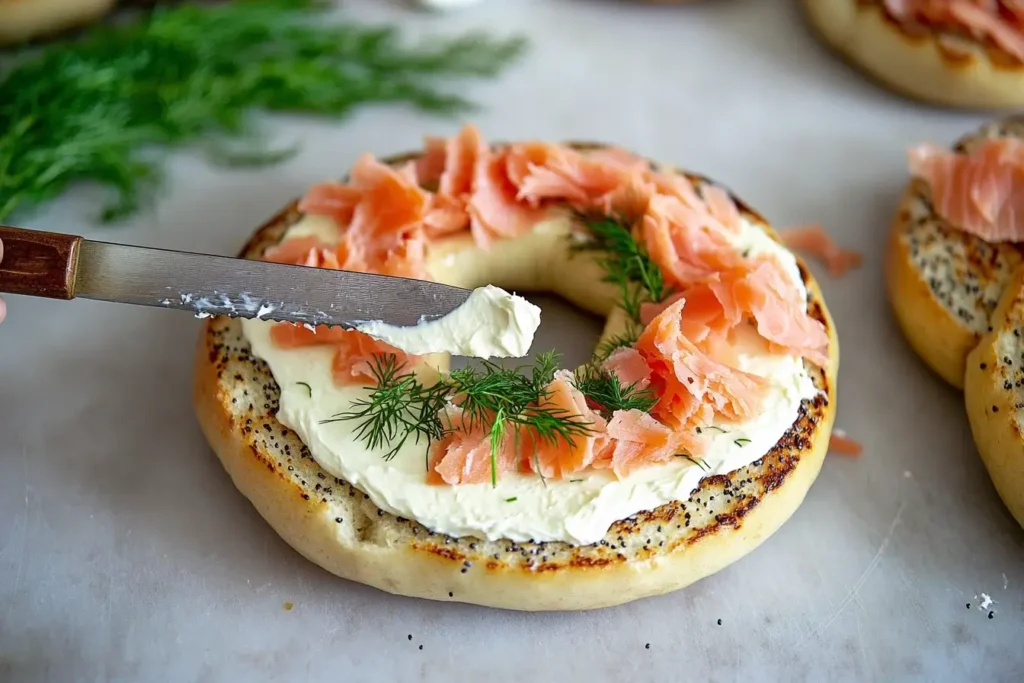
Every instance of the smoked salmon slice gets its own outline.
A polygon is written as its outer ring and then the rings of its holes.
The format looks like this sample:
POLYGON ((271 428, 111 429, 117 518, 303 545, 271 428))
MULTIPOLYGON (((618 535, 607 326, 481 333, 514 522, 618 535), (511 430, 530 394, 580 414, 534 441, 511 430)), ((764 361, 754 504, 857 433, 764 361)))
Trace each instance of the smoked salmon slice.
POLYGON ((595 469, 611 468, 617 477, 621 478, 642 467, 667 462, 677 455, 677 450, 680 440, 671 429, 662 424, 650 415, 640 410, 617 410, 607 425, 607 434, 609 440, 594 464, 595 469))
POLYGON ((838 454, 852 456, 858 456, 862 454, 863 445, 837 430, 833 430, 830 438, 829 447, 829 452, 834 452, 838 454))
POLYGON ((884 0, 884 5, 889 15, 903 23, 959 29, 982 41, 989 40, 1017 60, 1024 61, 1024 3, 1013 0, 884 0))
POLYGON ((535 471, 539 466, 539 472, 546 478, 562 478, 581 471, 591 465, 600 449, 608 439, 605 434, 606 420, 589 407, 584 396, 575 386, 572 373, 566 370, 558 370, 546 389, 547 394, 539 404, 538 408, 551 411, 565 418, 587 426, 588 433, 584 435, 573 435, 571 443, 564 438, 542 439, 529 432, 520 433, 523 466, 528 471, 535 471))
POLYGON ((859 252, 840 248, 832 239, 820 224, 809 224, 785 229, 779 232, 780 240, 791 249, 808 253, 821 260, 832 276, 839 277, 845 274, 850 269, 859 267, 862 263, 862 256, 859 252))
POLYGON ((624 347, 614 350, 603 363, 603 369, 618 379, 619 383, 625 387, 634 386, 638 389, 644 389, 650 384, 651 370, 641 355, 635 348, 624 347))
POLYGON ((355 209, 362 197, 361 191, 354 187, 334 182, 327 182, 315 185, 308 190, 306 194, 300 201, 298 207, 300 211, 313 215, 321 215, 329 217, 340 226, 347 226, 352 219, 355 209))
POLYGON ((289 239, 268 248, 263 255, 263 260, 294 265, 306 265, 311 261, 317 261, 320 257, 319 253, 325 246, 318 238, 310 236, 289 239))
POLYGON ((517 189, 508 177, 506 152, 488 153, 479 158, 474 176, 474 187, 468 205, 472 235, 476 243, 483 248, 490 248, 496 239, 514 238, 525 234, 546 215, 542 209, 525 206, 516 202, 517 189))
POLYGON ((800 292, 775 259, 768 257, 762 257, 755 268, 744 278, 734 285, 733 293, 742 309, 751 313, 756 321, 758 333, 765 339, 822 367, 827 367, 829 360, 828 353, 829 337, 823 323, 810 317, 800 292))
POLYGON ((654 407, 653 414, 663 422, 678 429, 690 425, 706 423, 714 413, 729 420, 741 420, 754 416, 768 383, 762 378, 729 366, 711 357, 681 332, 681 322, 686 301, 681 298, 661 312, 642 333, 635 346, 653 372, 652 385, 661 389, 659 402, 654 407))
POLYGON ((418 358, 356 330, 348 330, 336 327, 318 326, 311 330, 305 327, 289 323, 275 323, 271 329, 271 339, 279 348, 290 349, 324 345, 333 347, 332 371, 334 380, 338 385, 365 384, 375 379, 373 371, 375 358, 382 357, 389 354, 394 355, 399 366, 414 364, 418 358))
POLYGON ((974 235, 988 242, 1024 241, 1024 141, 1008 138, 982 140, 971 152, 964 153, 925 144, 912 148, 909 153, 909 166, 912 175, 923 180, 929 187, 934 210, 955 228, 974 235))
POLYGON ((449 485, 492 482, 492 467, 496 464, 495 478, 500 478, 501 474, 519 470, 519 455, 516 450, 516 440, 512 434, 506 434, 492 462, 492 445, 487 425, 475 422, 471 425, 460 407, 451 404, 446 408, 442 421, 449 430, 444 438, 433 443, 428 453, 428 483, 449 485))

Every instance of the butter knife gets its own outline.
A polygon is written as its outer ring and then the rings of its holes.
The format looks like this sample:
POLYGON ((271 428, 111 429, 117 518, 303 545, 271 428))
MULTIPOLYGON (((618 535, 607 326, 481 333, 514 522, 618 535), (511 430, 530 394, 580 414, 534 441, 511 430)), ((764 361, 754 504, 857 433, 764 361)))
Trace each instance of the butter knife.
POLYGON ((338 326, 349 329, 372 320, 399 326, 410 326, 446 315, 468 300, 472 290, 408 278, 317 268, 87 240, 79 236, 0 226, 3 256, 0 266, 0 292, 65 300, 80 298, 188 311, 199 317, 220 316, 255 318, 312 325, 338 326))

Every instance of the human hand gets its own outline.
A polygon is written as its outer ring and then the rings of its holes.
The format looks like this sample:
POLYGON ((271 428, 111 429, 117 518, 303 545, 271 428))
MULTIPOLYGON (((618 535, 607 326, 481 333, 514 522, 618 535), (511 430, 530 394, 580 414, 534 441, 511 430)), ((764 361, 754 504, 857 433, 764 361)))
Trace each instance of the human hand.
MULTIPOLYGON (((6 312, 6 307, 4 302, 2 298, 0 298, 0 322, 2 322, 5 316, 6 312)), ((0 240, 0 262, 2 262, 3 256, 3 244, 0 240)))

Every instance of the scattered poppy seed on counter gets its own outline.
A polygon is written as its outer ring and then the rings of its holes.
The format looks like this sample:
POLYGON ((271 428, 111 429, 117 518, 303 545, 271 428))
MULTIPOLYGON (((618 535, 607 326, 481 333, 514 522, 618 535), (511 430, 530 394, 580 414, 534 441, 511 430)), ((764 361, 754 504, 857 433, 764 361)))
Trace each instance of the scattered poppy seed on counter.
POLYGON ((650 649, 650 643, 646 643, 645 645, 645 649, 650 649))
POLYGON ((418 649, 422 651, 424 648, 423 644, 420 644, 418 647, 418 649))
POLYGON ((294 607, 293 603, 289 602, 285 602, 283 605, 283 609, 286 611, 291 611, 294 607))
POLYGON ((722 619, 718 619, 717 621, 717 625, 721 626, 722 624, 722 619))
POLYGON ((991 610, 988 614, 988 619, 992 619, 994 618, 994 614, 991 610))
POLYGON ((408 640, 411 641, 412 641, 413 637, 412 634, 409 634, 408 636, 408 640))

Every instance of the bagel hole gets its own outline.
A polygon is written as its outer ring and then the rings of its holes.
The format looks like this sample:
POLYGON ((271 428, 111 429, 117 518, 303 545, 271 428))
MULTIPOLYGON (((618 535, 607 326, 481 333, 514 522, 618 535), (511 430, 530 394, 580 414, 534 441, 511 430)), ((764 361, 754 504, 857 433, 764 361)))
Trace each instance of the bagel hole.
MULTIPOLYGON (((559 351, 560 356, 559 367, 572 370, 588 362, 591 358, 600 338, 605 322, 604 318, 592 314, 556 296, 547 294, 519 294, 541 309, 541 322, 527 357, 493 360, 510 368, 519 365, 532 365, 538 355, 553 350, 559 351)), ((464 357, 451 357, 451 368, 461 368, 480 361, 464 357)))

